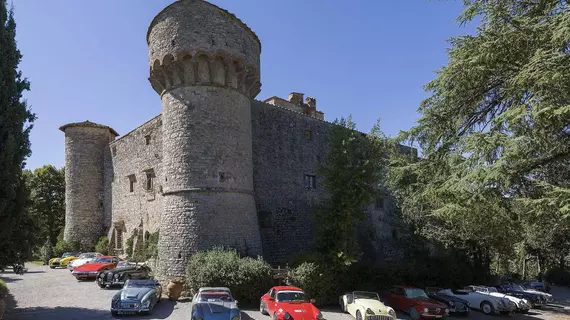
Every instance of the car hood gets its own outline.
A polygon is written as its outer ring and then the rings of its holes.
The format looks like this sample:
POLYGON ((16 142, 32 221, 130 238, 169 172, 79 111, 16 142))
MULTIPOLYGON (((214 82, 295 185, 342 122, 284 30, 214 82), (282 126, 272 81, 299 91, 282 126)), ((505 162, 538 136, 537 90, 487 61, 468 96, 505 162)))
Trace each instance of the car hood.
POLYGON ((74 260, 77 258, 72 256, 71 257, 61 258, 60 261, 67 261, 74 260))
MULTIPOLYGON (((468 303, 467 301, 456 296, 452 296, 447 294, 437 293, 439 294, 434 294, 434 297, 436 297, 445 301, 450 302, 458 302, 463 304, 467 304, 468 303)), ((433 299, 436 300, 438 299, 433 299)))
POLYGON ((141 301, 146 294, 153 290, 152 288, 125 288, 121 290, 121 299, 122 301, 126 300, 130 300, 141 301))
POLYGON ((200 318, 204 319, 229 320, 234 316, 238 314, 239 310, 235 302, 229 302, 215 301, 213 302, 199 302, 195 304, 196 311, 199 313, 200 318))
POLYGON ((540 295, 548 297, 552 297, 552 295, 547 293, 532 289, 525 289, 524 292, 540 295))
POLYGON ((74 271, 79 271, 77 272, 86 271, 98 271, 103 268, 110 265, 111 264, 103 263, 87 263, 89 264, 84 264, 74 269, 74 271))
POLYGON ((78 265, 76 266, 84 264, 93 260, 95 258, 80 258, 82 259, 77 259, 73 260, 73 265, 78 265))
POLYGON ((381 302, 375 299, 356 299, 354 303, 361 306, 365 309, 370 309, 377 315, 388 314, 388 310, 391 309, 385 305, 381 302))
POLYGON ((438 308, 443 309, 447 308, 447 306, 438 301, 432 299, 426 298, 413 298, 415 299, 410 299, 424 307, 431 308, 429 309, 438 308))
POLYGON ((521 299, 516 297, 501 293, 497 292, 491 292, 489 294, 495 297, 507 299, 514 302, 519 303, 523 300, 521 299))
POLYGON ((51 262, 56 262, 61 260, 61 258, 59 257, 55 258, 52 258, 48 261, 51 262))

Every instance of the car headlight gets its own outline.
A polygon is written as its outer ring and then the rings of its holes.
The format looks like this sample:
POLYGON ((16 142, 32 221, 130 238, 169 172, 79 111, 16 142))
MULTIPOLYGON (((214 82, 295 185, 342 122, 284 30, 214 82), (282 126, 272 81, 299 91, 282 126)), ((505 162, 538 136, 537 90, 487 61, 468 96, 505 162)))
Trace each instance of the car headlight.
POLYGON ((323 319, 322 313, 319 311, 316 316, 317 319, 319 320, 323 319))
POLYGON ((388 314, 393 317, 395 316, 395 311, 394 310, 390 308, 388 311, 388 314))
POLYGON ((369 308, 367 309, 366 310, 366 314, 371 315, 375 315, 375 313, 369 308))
POLYGON ((424 313, 428 313, 429 309, 428 311, 428 308, 424 308, 423 311, 424 313))
POLYGON ((141 303, 142 307, 147 308, 150 306, 150 300, 145 299, 145 301, 144 299, 141 303))
POLYGON ((504 306, 504 302, 501 300, 499 300, 498 303, 499 306, 504 306))
POLYGON ((452 301, 449 302, 450 307, 454 307, 454 302, 452 301))
POLYGON ((287 312, 285 312, 283 316, 285 320, 286 319, 290 319, 291 317, 289 313, 287 312))

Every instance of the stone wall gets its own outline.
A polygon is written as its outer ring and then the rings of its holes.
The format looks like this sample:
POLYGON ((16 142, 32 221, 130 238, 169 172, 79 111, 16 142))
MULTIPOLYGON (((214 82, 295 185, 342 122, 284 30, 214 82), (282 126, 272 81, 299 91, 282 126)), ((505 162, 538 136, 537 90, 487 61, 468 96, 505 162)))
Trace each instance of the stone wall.
POLYGON ((112 190, 106 199, 112 204, 112 224, 108 226, 108 237, 113 240, 117 238, 116 232, 122 229, 122 245, 117 246, 124 249, 126 240, 131 236, 135 228, 153 233, 158 230, 162 211, 162 190, 164 179, 162 167, 162 122, 161 115, 159 115, 110 144, 108 150, 110 157, 110 165, 105 166, 105 172, 108 177, 107 184, 107 189, 112 190), (151 185, 147 185, 147 174, 152 180, 151 185), (131 180, 133 188, 131 192, 131 180))

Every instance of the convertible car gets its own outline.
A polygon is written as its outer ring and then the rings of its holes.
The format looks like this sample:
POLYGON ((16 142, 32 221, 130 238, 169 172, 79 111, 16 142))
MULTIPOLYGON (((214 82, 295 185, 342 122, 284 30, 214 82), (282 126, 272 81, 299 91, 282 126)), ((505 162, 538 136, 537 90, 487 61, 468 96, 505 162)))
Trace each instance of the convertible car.
POLYGON ((162 290, 160 283, 154 280, 128 280, 125 284, 122 290, 119 291, 113 296, 111 304, 111 312, 113 316, 120 314, 131 314, 150 313, 161 298, 162 290))
POLYGON ((427 287, 425 291, 429 298, 443 303, 447 305, 451 314, 457 314, 468 315, 470 311, 470 307, 469 302, 456 296, 449 295, 439 292, 444 289, 442 288, 427 287))
POLYGON ((552 294, 545 292, 526 287, 523 287, 524 291, 528 293, 531 293, 539 295, 548 303, 553 301, 553 297, 552 294))
POLYGON ((89 263, 80 266, 76 268, 72 271, 72 275, 76 277, 77 280, 94 279, 96 278, 98 273, 104 270, 109 270, 115 268, 119 261, 118 257, 110 256, 101 256, 96 258, 89 263))
POLYGON ((514 284, 505 284, 501 285, 494 286, 499 292, 507 294, 514 297, 523 298, 527 300, 531 303, 531 308, 539 308, 547 303, 547 298, 541 293, 526 292, 522 286, 514 284))
POLYGON ((339 298, 339 302, 343 311, 348 313, 353 316, 357 320, 364 320, 365 318, 379 320, 393 320, 397 319, 394 309, 383 304, 380 300, 378 294, 374 292, 358 291, 344 294, 339 298))
POLYGON ((241 313, 237 305, 237 302, 234 298, 229 288, 223 287, 209 287, 207 288, 200 288, 193 298, 191 308, 191 319, 214 320, 241 320, 241 313))
POLYGON ((451 296, 455 296, 464 300, 468 301, 471 309, 475 309, 479 310, 488 315, 501 313, 506 314, 510 314, 514 309, 510 304, 508 299, 496 297, 473 290, 474 289, 458 290, 444 289, 439 292, 451 296))
POLYGON ((60 257, 53 258, 49 260, 48 264, 51 269, 53 269, 57 267, 61 267, 66 268, 70 262, 76 259, 79 254, 80 253, 74 252, 66 252, 60 257))
POLYGON ((315 299, 309 299, 304 291, 299 288, 291 286, 276 286, 271 288, 268 292, 261 297, 260 304, 260 311, 262 314, 271 315, 274 320, 305 319, 303 320, 321 320, 323 317, 319 309, 314 306, 315 299))
POLYGON ((515 310, 517 312, 526 313, 532 308, 531 304, 528 300, 508 295, 504 293, 500 293, 495 287, 491 287, 477 286, 476 292, 479 292, 497 297, 504 298, 510 300, 511 304, 514 304, 515 310))
POLYGON ((435 300, 429 298, 425 292, 421 289, 408 286, 393 286, 390 290, 382 294, 382 298, 388 305, 397 310, 400 310, 408 313, 413 320, 417 320, 421 318, 426 318, 430 319, 437 318, 442 318, 450 313, 447 305, 435 300))
POLYGON ((114 269, 101 271, 97 274, 96 281, 100 288, 105 288, 115 286, 123 286, 126 281, 130 279, 138 279, 140 280, 149 278, 151 271, 151 269, 146 265, 137 264, 125 262, 120 262, 114 269))
POLYGON ((71 261, 67 266, 70 271, 73 271, 73 269, 79 266, 89 262, 98 257, 103 255, 101 253, 93 252, 89 252, 87 253, 83 253, 78 256, 77 259, 71 261))

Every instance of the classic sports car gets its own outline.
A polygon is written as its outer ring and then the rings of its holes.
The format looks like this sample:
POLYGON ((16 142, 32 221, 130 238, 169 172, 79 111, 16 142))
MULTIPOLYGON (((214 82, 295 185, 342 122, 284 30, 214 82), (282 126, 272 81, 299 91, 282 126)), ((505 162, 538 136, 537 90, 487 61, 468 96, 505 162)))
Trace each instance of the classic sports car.
POLYGON ((413 320, 417 320, 421 318, 442 318, 448 314, 449 310, 446 305, 438 301, 429 298, 425 292, 421 289, 408 286, 393 286, 390 290, 382 294, 383 301, 396 310, 400 310, 408 313, 413 320))
POLYGON ((539 295, 545 300, 546 300, 546 303, 552 302, 553 301, 553 297, 552 294, 529 288, 527 288, 523 287, 524 291, 528 293, 531 293, 539 295))
POLYGON ((80 266, 76 268, 72 271, 72 275, 76 277, 77 280, 91 279, 95 279, 97 275, 100 271, 114 269, 119 261, 118 257, 110 256, 101 256, 96 258, 89 263, 80 266))
POLYGON ((547 293, 550 293, 550 287, 547 282, 541 281, 533 281, 526 283, 523 285, 529 289, 535 290, 547 293))
POLYGON ((49 260, 48 264, 51 269, 53 269, 57 267, 67 267, 68 263, 71 261, 75 260, 79 254, 80 253, 74 252, 66 252, 60 257, 53 258, 49 260))
POLYGON ((447 305, 450 313, 454 313, 468 315, 470 311, 470 307, 469 302, 463 299, 459 298, 455 296, 452 296, 439 292, 444 289, 442 288, 427 287, 425 291, 429 298, 443 303, 447 305))
POLYGON ((445 289, 440 291, 440 292, 451 296, 455 296, 464 300, 468 301, 471 309, 475 309, 480 310, 484 313, 488 315, 490 314, 503 313, 509 314, 513 311, 512 306, 510 306, 509 300, 504 298, 495 297, 491 295, 481 293, 471 289, 461 290, 457 290, 445 289))
POLYGON ((89 252, 87 253, 83 253, 79 255, 76 259, 70 262, 67 267, 71 272, 75 268, 91 261, 97 257, 102 256, 102 254, 101 253, 93 252, 89 252))
POLYGON ((263 314, 272 316, 274 320, 304 319, 305 320, 321 320, 323 317, 319 309, 314 306, 315 299, 309 299, 303 290, 299 288, 291 286, 276 286, 271 288, 268 292, 261 297, 260 302, 260 312, 263 314))
POLYGON ((138 279, 140 280, 149 278, 151 271, 151 269, 146 265, 127 263, 122 265, 118 264, 115 269, 101 271, 96 278, 97 283, 100 288, 104 288, 114 286, 122 286, 127 280, 132 279, 138 279))
POLYGON ((237 305, 237 302, 232 295, 230 289, 225 287, 205 287, 199 289, 192 299, 191 314, 191 319, 214 320, 241 320, 241 313, 237 305))
POLYGON ((499 292, 503 293, 520 298, 524 298, 530 302, 532 308, 539 308, 547 303, 546 297, 543 296, 543 294, 539 293, 528 292, 519 285, 513 284, 505 284, 501 285, 494 286, 499 292))
POLYGON ((120 314, 151 313, 156 304, 160 302, 162 291, 160 283, 154 280, 128 280, 122 289, 113 296, 111 304, 111 312, 113 316, 120 314))
POLYGON ((489 294, 496 297, 506 298, 510 300, 511 302, 515 304, 515 311, 518 312, 527 313, 531 307, 531 303, 527 300, 512 296, 503 293, 499 293, 497 289, 494 287, 485 287, 481 286, 477 291, 483 293, 489 294))
POLYGON ((364 320, 365 318, 372 320, 396 320, 396 313, 392 307, 388 307, 381 302, 378 294, 374 292, 354 291, 354 292, 345 294, 338 298, 343 312, 347 312, 357 320, 364 320))

